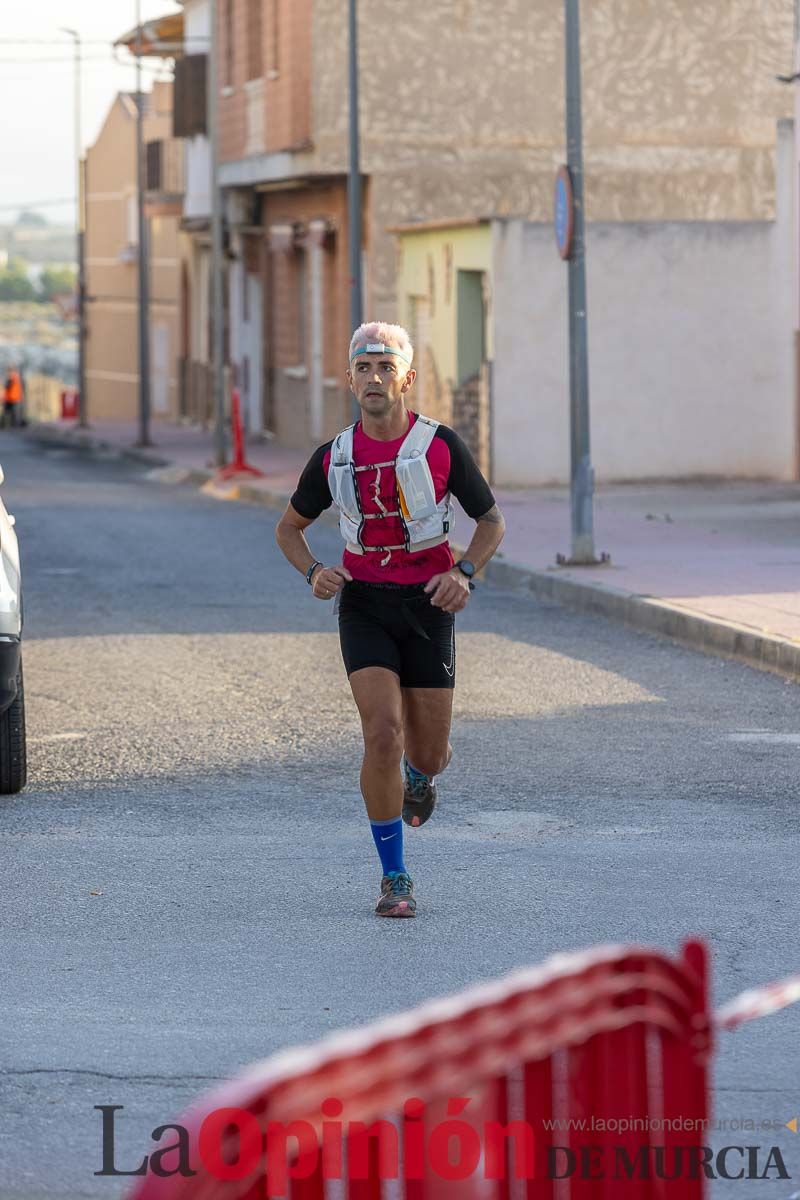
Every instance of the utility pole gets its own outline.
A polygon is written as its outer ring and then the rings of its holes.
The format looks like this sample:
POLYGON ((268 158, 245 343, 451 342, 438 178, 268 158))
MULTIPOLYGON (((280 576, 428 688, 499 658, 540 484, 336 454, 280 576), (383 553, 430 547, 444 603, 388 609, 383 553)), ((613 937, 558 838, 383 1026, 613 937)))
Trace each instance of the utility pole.
POLYGON ((136 83, 137 105, 136 147, 137 161, 138 245, 138 279, 139 287, 138 308, 139 346, 138 364, 139 368, 139 435, 136 446, 147 447, 152 445, 149 434, 150 408, 149 288, 149 265, 148 224, 145 209, 145 154, 143 128, 144 106, 144 97, 142 89, 142 51, 141 0, 136 0, 136 83))
POLYGON ((219 122, 218 118, 219 60, 218 6, 215 0, 210 0, 210 35, 207 78, 207 124, 210 152, 211 227, 212 237, 211 271, 212 281, 212 368, 214 415, 214 459, 216 467, 222 467, 226 460, 224 349, 223 236, 222 194, 219 185, 219 122))
MULTIPOLYGON (((795 428, 794 466, 794 478, 800 480, 800 291, 798 287, 798 275, 800 275, 800 239, 798 235, 800 216, 800 197, 795 187, 794 210, 794 244, 791 249, 794 258, 795 296, 794 360, 795 366, 794 378, 796 421, 795 428)), ((800 76, 800 0, 795 0, 794 11, 794 45, 793 63, 794 85, 794 123, 795 161, 800 157, 800 88, 797 83, 800 76)))
MULTIPOLYGON (((359 98, 358 46, 358 0, 349 0, 349 167, 347 197, 348 201, 348 228, 350 291, 350 326, 352 332, 363 323, 362 239, 362 193, 360 163, 359 98)), ((353 396, 352 403, 354 419, 358 419, 361 413, 353 396)))
POLYGON ((77 170, 76 205, 76 243, 78 276, 77 280, 78 336, 78 394, 79 400, 78 423, 81 428, 87 428, 87 403, 85 369, 85 309, 86 291, 85 268, 85 233, 84 180, 82 142, 82 69, 81 39, 79 33, 71 28, 61 27, 61 31, 74 39, 74 139, 77 170))
POLYGON ((566 127, 568 176, 571 186, 572 234, 568 265, 570 388, 571 495, 572 551, 569 561, 558 555, 558 562, 567 565, 592 565, 598 562, 594 551, 593 510, 594 473, 590 460, 588 359, 583 146, 581 100, 580 0, 565 0, 566 127))

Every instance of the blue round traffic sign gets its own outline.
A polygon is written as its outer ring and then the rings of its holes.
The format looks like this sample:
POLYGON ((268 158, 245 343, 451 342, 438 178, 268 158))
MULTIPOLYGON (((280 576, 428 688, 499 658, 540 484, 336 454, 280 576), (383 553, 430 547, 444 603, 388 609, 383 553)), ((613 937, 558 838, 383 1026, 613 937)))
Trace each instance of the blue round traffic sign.
POLYGON ((569 169, 566 165, 562 165, 557 174, 555 188, 554 219, 556 241, 559 253, 562 259, 566 260, 570 258, 572 250, 574 223, 574 202, 572 184, 569 169))

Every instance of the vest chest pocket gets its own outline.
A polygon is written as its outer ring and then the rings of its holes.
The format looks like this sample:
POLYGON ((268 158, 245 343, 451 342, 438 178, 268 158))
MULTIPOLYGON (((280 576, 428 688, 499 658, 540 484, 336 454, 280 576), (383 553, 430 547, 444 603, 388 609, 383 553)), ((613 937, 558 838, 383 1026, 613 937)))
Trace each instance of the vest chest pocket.
POLYGON ((433 480, 425 457, 404 459, 398 458, 395 467, 396 480, 404 510, 410 519, 421 520, 434 514, 437 509, 433 480))

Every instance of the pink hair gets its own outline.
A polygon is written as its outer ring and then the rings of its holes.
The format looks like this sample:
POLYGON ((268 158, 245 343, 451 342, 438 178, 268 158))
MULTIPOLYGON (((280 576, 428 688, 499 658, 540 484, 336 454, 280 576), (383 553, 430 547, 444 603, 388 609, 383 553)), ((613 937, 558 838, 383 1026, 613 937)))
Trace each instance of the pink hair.
POLYGON ((383 322, 369 322, 363 324, 355 331, 351 340, 348 359, 352 359, 353 351, 363 344, 372 343, 380 343, 393 346, 403 351, 413 361, 413 348, 409 334, 402 326, 383 322))

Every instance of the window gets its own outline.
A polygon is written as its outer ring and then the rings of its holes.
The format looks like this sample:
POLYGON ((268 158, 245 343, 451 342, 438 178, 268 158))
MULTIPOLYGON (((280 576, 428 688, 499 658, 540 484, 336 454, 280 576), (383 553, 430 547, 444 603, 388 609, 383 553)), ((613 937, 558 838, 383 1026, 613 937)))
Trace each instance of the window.
POLYGON ((164 143, 160 140, 146 142, 145 150, 146 154, 145 188, 149 191, 163 191, 164 174, 163 169, 163 157, 164 143))
POLYGON ((264 75, 263 62, 263 22, 262 18, 263 6, 263 0, 247 0, 247 80, 260 79, 264 75))
POLYGON ((179 138, 205 134, 207 130, 207 102, 206 97, 207 75, 207 55, 189 55, 176 61, 174 71, 173 135, 179 138))

